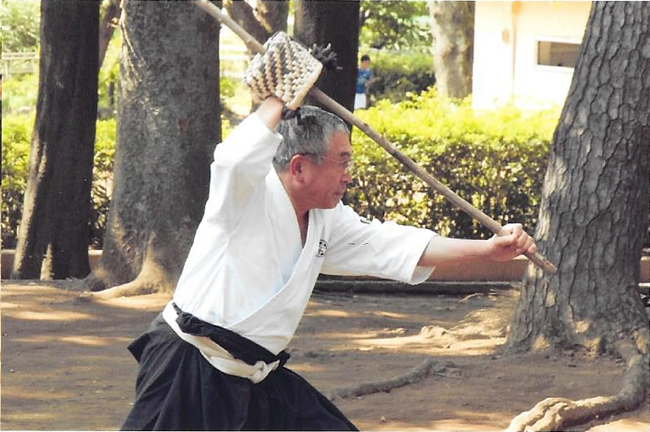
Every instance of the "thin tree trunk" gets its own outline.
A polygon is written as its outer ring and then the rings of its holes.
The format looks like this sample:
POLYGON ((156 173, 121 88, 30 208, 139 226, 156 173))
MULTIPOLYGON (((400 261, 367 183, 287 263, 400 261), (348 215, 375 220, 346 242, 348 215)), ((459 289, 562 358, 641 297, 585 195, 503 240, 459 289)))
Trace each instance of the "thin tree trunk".
POLYGON ((475 6, 474 1, 429 1, 428 5, 430 13, 432 34, 434 41, 434 70, 438 92, 442 95, 457 98, 464 98, 472 93, 473 53, 475 6))
POLYGON ((114 189, 104 242, 104 255, 85 284, 92 291, 113 287, 102 296, 139 294, 145 292, 173 290, 192 242, 194 233, 202 215, 208 192, 209 168, 214 148, 220 137, 219 95, 218 24, 190 2, 150 2, 129 0, 124 3, 123 43, 118 110, 119 121, 114 178, 114 189))
POLYGON ((541 252, 558 265, 559 273, 549 278, 529 266, 508 340, 509 351, 552 348, 563 349, 583 348, 596 357, 606 352, 628 360, 628 370, 621 393, 615 397, 568 403, 564 400, 547 401, 511 424, 511 429, 556 430, 583 421, 633 408, 642 402, 647 393, 650 334, 647 316, 638 293, 639 264, 648 217, 648 197, 650 193, 650 111, 648 95, 650 91, 650 4, 643 2, 596 2, 592 7, 581 54, 562 116, 555 134, 545 181, 536 238, 541 252))
MULTIPOLYGON (((289 8, 289 2, 285 0, 259 0, 254 10, 247 2, 240 0, 230 0, 223 3, 232 19, 234 20, 258 41, 263 44, 270 36, 279 31, 287 32, 287 23, 289 8)), ((255 53, 248 53, 252 56, 255 53)))
MULTIPOLYGON (((241 0, 229 0, 224 2, 224 6, 230 17, 250 34, 259 42, 263 44, 275 33, 281 31, 286 32, 289 9, 289 0, 257 0, 255 9, 245 1, 241 0)), ((258 104, 253 100, 251 103, 251 112, 257 108, 258 104)), ((249 48, 248 53, 250 59, 256 54, 249 48)))
POLYGON ((99 58, 98 63, 100 68, 103 63, 106 53, 119 18, 121 13, 120 0, 110 0, 101 17, 99 32, 99 58))
POLYGON ((99 1, 72 2, 51 0, 41 2, 41 52, 36 120, 31 145, 29 175, 24 201, 12 277, 22 279, 84 277, 89 273, 88 257, 90 200, 97 107, 99 1))
MULTIPOLYGON (((316 84, 318 88, 349 110, 353 111, 357 71, 358 42, 359 38, 359 22, 360 4, 358 0, 335 1, 312 1, 296 0, 295 5, 295 19, 294 38, 310 48, 315 44, 323 46, 331 43, 333 51, 337 54, 338 64, 342 69, 338 71, 325 70, 316 84)), ((305 103, 315 104, 315 100, 308 96, 305 103)))
POLYGON ((279 31, 287 31, 289 8, 289 1, 285 0, 258 0, 255 15, 264 28, 269 34, 270 36, 279 31))

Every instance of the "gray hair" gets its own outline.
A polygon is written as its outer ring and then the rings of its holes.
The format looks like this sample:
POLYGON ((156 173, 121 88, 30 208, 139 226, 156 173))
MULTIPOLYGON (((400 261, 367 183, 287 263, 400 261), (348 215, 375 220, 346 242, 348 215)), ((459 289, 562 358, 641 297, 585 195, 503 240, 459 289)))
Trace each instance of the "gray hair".
POLYGON ((277 128, 277 132, 281 134, 283 139, 273 159, 273 165, 276 171, 280 172, 286 169, 293 156, 297 154, 306 154, 314 156, 318 165, 322 162, 320 158, 330 150, 330 139, 335 132, 343 132, 349 136, 350 132, 346 124, 337 116, 314 106, 305 105, 299 108, 297 116, 290 119, 282 120, 277 128))

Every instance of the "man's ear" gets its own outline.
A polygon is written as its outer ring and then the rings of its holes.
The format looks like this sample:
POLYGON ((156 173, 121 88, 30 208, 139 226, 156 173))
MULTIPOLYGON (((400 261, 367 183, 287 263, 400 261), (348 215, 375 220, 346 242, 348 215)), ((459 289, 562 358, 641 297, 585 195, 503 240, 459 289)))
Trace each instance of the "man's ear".
POLYGON ((289 172, 293 178, 301 182, 304 180, 304 172, 306 163, 307 163, 305 155, 297 155, 299 154, 293 156, 289 163, 289 172))

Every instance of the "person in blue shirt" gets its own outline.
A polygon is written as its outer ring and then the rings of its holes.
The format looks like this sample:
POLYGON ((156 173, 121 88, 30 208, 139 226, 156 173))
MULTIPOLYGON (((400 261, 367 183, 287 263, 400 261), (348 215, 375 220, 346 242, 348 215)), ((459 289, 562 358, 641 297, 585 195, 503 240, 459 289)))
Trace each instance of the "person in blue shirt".
POLYGON ((370 68, 370 57, 367 55, 362 55, 360 66, 358 70, 357 79, 355 98, 354 109, 363 109, 367 108, 367 87, 372 75, 370 68))

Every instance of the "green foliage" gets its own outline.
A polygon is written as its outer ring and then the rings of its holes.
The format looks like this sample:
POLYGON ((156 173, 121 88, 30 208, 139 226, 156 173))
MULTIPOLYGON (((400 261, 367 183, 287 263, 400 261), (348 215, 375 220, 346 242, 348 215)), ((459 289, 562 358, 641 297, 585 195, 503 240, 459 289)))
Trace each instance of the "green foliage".
POLYGON ((400 49, 426 46, 431 47, 432 39, 426 2, 418 1, 397 1, 393 0, 377 1, 370 1, 366 0, 361 2, 361 19, 360 44, 377 49, 400 49))
POLYGON ((4 115, 11 114, 27 114, 35 111, 38 91, 38 74, 25 74, 12 76, 8 78, 3 77, 3 88, 2 109, 4 115))
POLYGON ((23 198, 26 186, 28 166, 28 160, 31 136, 34 120, 33 115, 23 115, 19 116, 8 116, 3 118, 2 127, 2 208, 1 224, 3 248, 14 248, 16 243, 17 232, 21 217, 23 198))
POLYGON ((361 51, 369 54, 371 58, 372 81, 368 88, 370 106, 382 99, 388 99, 394 103, 408 99, 410 94, 418 94, 430 87, 436 82, 433 72, 433 58, 428 52, 411 51, 407 52, 361 51))
POLYGON ((220 96, 223 104, 223 99, 228 99, 234 97, 238 86, 238 82, 233 78, 222 76, 220 78, 220 96))
POLYGON ((114 160, 116 136, 116 119, 97 120, 93 175, 93 179, 91 195, 92 202, 90 220, 90 246, 96 249, 102 249, 105 230, 112 192, 114 160))
POLYGON ((0 7, 2 39, 2 52, 31 52, 38 51, 40 41, 39 38, 40 14, 40 2, 36 0, 4 0, 0 7))
MULTIPOLYGON (((546 111, 528 116, 511 107, 481 114, 473 112, 469 100, 456 101, 440 98, 433 89, 398 105, 383 100, 375 107, 358 113, 360 117, 431 174, 475 206, 501 223, 520 222, 530 231, 535 226, 548 152, 560 111, 546 111)), ((352 134, 356 160, 353 184, 349 187, 346 199, 360 214, 381 220, 389 220, 431 228, 444 235, 471 238, 485 238, 492 235, 488 231, 449 203, 367 137, 356 129, 352 134)))

